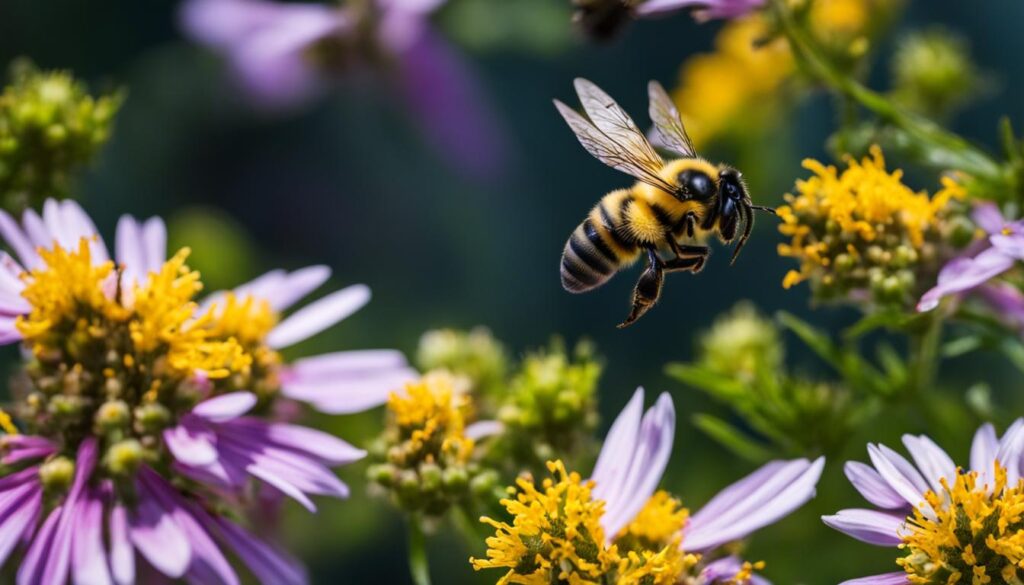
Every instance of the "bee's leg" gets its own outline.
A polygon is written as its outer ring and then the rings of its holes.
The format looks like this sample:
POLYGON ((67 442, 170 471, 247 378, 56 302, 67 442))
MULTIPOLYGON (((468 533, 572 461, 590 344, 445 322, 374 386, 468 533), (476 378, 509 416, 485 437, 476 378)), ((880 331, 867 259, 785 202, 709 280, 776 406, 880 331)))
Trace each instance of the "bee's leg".
POLYGON ((648 262, 634 289, 631 312, 625 321, 618 325, 618 328, 624 328, 633 323, 649 310, 657 301, 660 295, 664 278, 665 264, 657 254, 654 247, 647 248, 648 262))
POLYGON ((675 255, 674 259, 665 262, 665 267, 667 272, 672 272, 684 270, 689 270, 696 274, 701 271, 707 258, 710 254, 710 250, 708 246, 687 245, 682 245, 671 238, 667 239, 669 246, 675 255))

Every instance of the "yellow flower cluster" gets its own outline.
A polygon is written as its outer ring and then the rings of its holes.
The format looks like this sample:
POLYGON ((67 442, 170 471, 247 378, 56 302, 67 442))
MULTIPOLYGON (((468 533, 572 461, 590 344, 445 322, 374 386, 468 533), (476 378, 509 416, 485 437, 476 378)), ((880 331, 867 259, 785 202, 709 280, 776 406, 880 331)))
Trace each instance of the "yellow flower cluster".
POLYGON ((1006 469, 996 462, 994 483, 980 485, 978 472, 959 472, 952 486, 943 478, 943 493, 928 492, 924 503, 908 518, 902 546, 910 554, 896 561, 905 569, 909 582, 920 585, 969 583, 973 585, 984 585, 990 583, 1019 583, 1024 570, 1024 479, 1009 486, 1006 469))
POLYGON ((554 582, 587 585, 614 583, 622 585, 673 585, 699 563, 699 555, 685 554, 681 547, 681 532, 689 513, 665 491, 652 497, 634 520, 611 544, 607 544, 601 523, 605 502, 592 498, 593 481, 582 481, 578 473, 568 473, 560 460, 547 463, 553 477, 544 479, 539 489, 530 478, 519 478, 516 498, 501 501, 512 517, 512 524, 485 517, 481 520, 497 530, 487 541, 487 559, 470 559, 474 569, 501 568, 509 570, 497 584, 548 585, 554 582))
POLYGON ((452 455, 456 461, 467 462, 473 450, 473 441, 464 435, 465 422, 470 406, 469 397, 457 388, 457 380, 446 371, 436 371, 427 374, 417 381, 408 383, 403 392, 391 393, 387 403, 387 408, 398 428, 400 440, 407 441, 404 460, 433 460, 452 455))
POLYGON ((181 376, 203 371, 211 378, 225 377, 232 371, 246 368, 251 359, 233 339, 213 339, 205 325, 213 318, 207 314, 195 319, 196 304, 192 299, 202 288, 198 273, 189 270, 185 264, 189 251, 182 249, 142 284, 119 282, 112 261, 94 264, 89 240, 83 237, 76 251, 56 246, 51 250, 39 250, 44 265, 28 273, 22 295, 31 305, 30 313, 17 319, 17 328, 37 356, 53 350, 53 333, 69 334, 87 339, 117 339, 117 331, 126 330, 131 343, 131 352, 124 356, 125 363, 149 363, 164 355, 168 365, 181 376))
POLYGON ((724 25, 715 42, 715 52, 693 56, 683 64, 673 97, 686 124, 687 131, 697 147, 731 131, 746 131, 753 127, 765 125, 776 117, 779 107, 779 89, 794 73, 794 62, 786 41, 780 38, 761 44, 770 32, 767 20, 759 13, 748 17, 731 21, 724 25))
POLYGON ((860 161, 848 157, 844 171, 810 159, 804 161, 803 166, 814 173, 812 177, 797 182, 795 194, 785 195, 786 204, 776 210, 782 222, 779 229, 782 234, 791 238, 789 244, 779 244, 778 254, 800 260, 800 269, 788 272, 782 284, 787 288, 809 279, 825 297, 844 295, 852 289, 869 289, 876 293, 887 293, 898 299, 915 285, 915 268, 922 264, 933 264, 944 235, 946 219, 956 212, 951 203, 964 197, 964 190, 950 179, 944 179, 942 189, 932 197, 923 192, 915 192, 902 183, 902 171, 887 172, 881 149, 874 145, 869 156, 860 161))

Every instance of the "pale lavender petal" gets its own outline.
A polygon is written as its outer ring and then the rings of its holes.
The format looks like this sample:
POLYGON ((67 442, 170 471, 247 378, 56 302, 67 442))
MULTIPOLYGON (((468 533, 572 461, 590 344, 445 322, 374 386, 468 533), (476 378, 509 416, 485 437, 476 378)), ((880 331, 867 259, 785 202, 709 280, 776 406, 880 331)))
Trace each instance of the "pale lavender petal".
POLYGON ((325 462, 335 465, 342 465, 354 462, 365 456, 366 452, 332 435, 311 428, 281 423, 270 424, 258 419, 246 417, 232 421, 224 427, 227 432, 237 436, 243 441, 248 441, 254 444, 271 444, 283 447, 318 458, 325 462))
POLYGON ((279 311, 285 310, 315 290, 329 279, 331 271, 328 267, 321 265, 308 267, 289 273, 274 290, 266 292, 263 296, 274 310, 279 311))
POLYGON ((123 267, 124 275, 128 282, 142 283, 146 274, 140 228, 135 218, 129 215, 124 215, 119 220, 116 228, 115 239, 115 256, 119 265, 123 267))
POLYGON ((975 205, 972 211, 971 216, 976 225, 990 235, 1000 233, 1006 224, 1006 220, 996 204, 989 202, 983 202, 975 205))
POLYGON ((1018 418, 1010 426, 1000 440, 998 449, 995 458, 1006 470, 1007 480, 1011 485, 1016 484, 1020 476, 1020 468, 1021 458, 1024 453, 1024 419, 1018 418))
POLYGON ((475 441, 488 437, 500 434, 504 432, 504 425, 500 421, 494 420, 484 420, 475 422, 467 426, 464 433, 466 437, 475 441))
POLYGON ((42 581, 45 568, 48 562, 52 544, 63 510, 62 506, 58 506, 52 510, 33 540, 32 544, 21 563, 17 573, 17 585, 39 585, 42 581))
POLYGON ((614 421, 604 441, 591 477, 595 484, 592 495, 597 499, 606 499, 606 494, 616 492, 627 475, 631 458, 634 453, 643 410, 644 392, 642 387, 636 390, 628 403, 614 421))
POLYGON ((74 523, 75 527, 72 543, 72 576, 75 585, 107 585, 113 582, 109 571, 103 537, 103 501, 95 494, 87 494, 78 508, 77 518, 74 523))
POLYGON ((999 447, 999 441, 994 427, 991 423, 987 423, 978 428, 974 436, 972 443, 970 455, 970 462, 971 470, 981 473, 988 473, 992 471, 996 453, 999 447))
POLYGON ((213 422, 221 422, 233 419, 244 414, 253 408, 257 401, 256 396, 250 392, 239 391, 214 397, 199 403, 192 409, 192 414, 213 422))
POLYGON ((401 84, 409 107, 414 112, 426 138, 434 144, 436 151, 447 157, 455 167, 479 177, 493 176, 500 168, 507 156, 503 132, 483 90, 469 66, 446 41, 426 26, 405 36, 411 39, 408 48, 399 50, 401 84))
POLYGON ((89 216, 75 200, 67 199, 61 202, 60 207, 65 228, 73 231, 75 243, 83 237, 90 239, 90 248, 94 262, 101 263, 109 260, 109 253, 95 225, 89 216))
POLYGON ((341 374, 335 379, 323 379, 282 381, 282 394, 292 399, 308 402, 318 410, 330 414, 346 414, 366 411, 385 403, 391 393, 404 387, 406 383, 415 380, 418 376, 417 372, 410 368, 401 368, 359 373, 353 372, 352 376, 341 374))
POLYGON ((215 436, 209 431, 194 424, 182 424, 164 431, 163 436, 166 446, 176 460, 187 465, 204 466, 213 463, 217 458, 217 453, 215 445, 215 436))
POLYGON ((822 521, 827 525, 850 536, 866 543, 881 546, 894 547, 899 546, 902 542, 900 535, 904 528, 906 516, 872 510, 856 509, 847 509, 830 516, 823 516, 822 521))
POLYGON ((42 491, 38 483, 21 485, 5 493, 0 516, 0 567, 5 562, 17 544, 34 526, 42 510, 42 491))
POLYGON ((407 366, 407 361, 401 352, 394 350, 355 350, 330 353, 316 356, 298 359, 289 366, 287 373, 281 375, 290 381, 304 381, 350 375, 356 376, 366 373, 403 368, 407 366))
POLYGON ((895 572, 865 577, 844 581, 839 585, 910 585, 910 581, 907 578, 907 573, 903 571, 895 572))
POLYGON ((785 466, 794 466, 796 462, 778 461, 772 461, 759 468, 749 475, 722 490, 697 512, 692 515, 685 530, 690 531, 700 530, 704 526, 713 522, 724 512, 741 504, 748 495, 770 478, 776 476, 785 466))
POLYGON ((77 453, 74 480, 62 507, 63 511, 48 547, 47 558, 39 582, 40 584, 64 585, 67 580, 71 564, 72 546, 72 539, 77 529, 76 522, 78 518, 86 483, 91 476, 98 457, 98 443, 96 438, 92 437, 82 440, 77 453))
MULTIPOLYGON (((710 562, 700 572, 701 582, 712 585, 718 583, 734 583, 733 579, 743 568, 744 562, 740 557, 730 555, 710 562)), ((757 575, 751 575, 750 581, 745 581, 743 585, 771 585, 767 580, 757 575)))
POLYGON ((128 517, 129 537, 133 545, 152 566, 165 575, 172 578, 181 578, 191 563, 192 552, 187 536, 174 519, 171 513, 158 502, 155 496, 144 489, 144 484, 139 482, 139 501, 128 517))
POLYGON ((305 585, 308 581, 305 571, 296 560, 266 543, 259 541, 246 531, 226 519, 205 517, 205 521, 215 524, 223 538, 239 557, 250 569, 260 582, 278 585, 305 585))
POLYGON ((144 264, 146 272, 158 272, 162 266, 166 259, 167 249, 167 236, 166 227, 161 218, 153 217, 146 221, 142 228, 141 237, 144 247, 143 253, 145 262, 144 264))
POLYGON ((959 258, 946 265, 940 273, 937 285, 923 295, 917 306, 917 310, 922 312, 934 309, 942 298, 949 295, 968 291, 977 287, 1008 270, 1014 265, 1014 259, 999 249, 992 248, 984 251, 974 258, 959 258))
POLYGON ((183 29, 192 39, 209 46, 229 50, 234 44, 244 41, 246 36, 264 27, 272 25, 281 12, 277 3, 258 0, 188 0, 182 4, 180 15, 180 23, 183 29))
POLYGON ((306 339, 330 327, 354 313, 366 304, 370 299, 370 289, 364 285, 353 285, 321 298, 297 311, 276 326, 267 336, 267 344, 274 349, 284 348, 306 339))
POLYGON ((904 444, 910 453, 916 465, 928 482, 935 493, 942 493, 943 489, 942 480, 944 479, 951 484, 956 477, 957 467, 949 455, 929 438, 923 435, 918 437, 910 435, 904 435, 902 439, 904 444))
POLYGON ((135 580, 135 571, 134 552, 130 541, 127 510, 120 504, 114 504, 110 512, 108 520, 109 526, 110 550, 110 565, 113 578, 118 585, 131 585, 135 580))
POLYGON ((647 0, 641 2, 635 10, 637 15, 644 16, 651 16, 660 15, 704 5, 708 2, 704 0, 647 0))
POLYGON ((22 225, 27 235, 32 242, 35 248, 51 249, 55 241, 55 236, 51 234, 40 216, 32 209, 27 209, 22 216, 22 225))
POLYGON ((995 249, 1006 255, 1018 260, 1024 259, 1024 235, 1016 233, 1005 234, 1000 233, 990 236, 990 241, 995 249))
POLYGON ((998 313, 1007 325, 1020 329, 1024 326, 1024 293, 1014 285, 1004 282, 992 281, 976 289, 976 294, 998 313))
POLYGON ((859 462, 852 461, 845 463, 844 470, 846 475, 850 482, 867 501, 881 508, 890 509, 899 509, 908 507, 907 501, 894 491, 889 485, 873 467, 859 462))
POLYGON ((644 17, 666 15, 673 12, 689 8, 699 8, 695 13, 695 17, 701 21, 712 19, 731 19, 743 16, 763 6, 765 0, 647 0, 635 8, 637 15, 644 17))
POLYGON ((795 465, 782 467, 774 476, 768 479, 745 498, 741 504, 710 521, 698 530, 687 527, 684 538, 684 546, 691 551, 704 551, 741 538, 788 515, 814 497, 816 486, 824 467, 825 459, 821 457, 811 463, 805 460, 797 460, 795 465))
POLYGON ((641 423, 635 453, 630 456, 630 468, 618 491, 605 493, 606 512, 601 521, 608 538, 612 538, 636 516, 656 490, 666 467, 671 453, 675 432, 675 412, 671 397, 666 393, 662 393, 652 408, 647 411, 641 423))
POLYGON ((884 480, 912 506, 917 506, 924 502, 924 493, 929 490, 927 483, 917 470, 902 456, 883 445, 874 445, 868 444, 869 456, 874 466, 884 480))
POLYGON ((30 268, 37 266, 41 263, 41 259, 36 251, 37 247, 29 238, 16 221, 7 212, 0 210, 0 236, 12 249, 24 265, 30 268))

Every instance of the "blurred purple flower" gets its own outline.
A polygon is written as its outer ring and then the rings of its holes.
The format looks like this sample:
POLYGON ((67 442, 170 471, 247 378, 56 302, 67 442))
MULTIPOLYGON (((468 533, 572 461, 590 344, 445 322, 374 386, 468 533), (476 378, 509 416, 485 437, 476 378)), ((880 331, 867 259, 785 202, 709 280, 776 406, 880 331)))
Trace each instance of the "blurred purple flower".
POLYGON ((278 3, 267 0, 186 0, 181 12, 181 26, 190 38, 226 56, 242 88, 256 105, 268 109, 282 109, 304 104, 324 91, 331 79, 353 64, 393 66, 401 93, 433 146, 462 170, 483 176, 496 171, 505 150, 497 123, 469 66, 432 29, 428 18, 446 0, 376 0, 364 11, 307 3, 278 3))
MULTIPOLYGON (((994 491, 999 473, 1006 472, 1003 485, 1015 489, 1021 479, 1021 458, 1024 453, 1024 419, 1017 419, 999 439, 992 424, 985 424, 977 430, 970 451, 970 466, 965 470, 958 468, 950 456, 927 436, 903 435, 903 443, 913 459, 913 463, 885 445, 868 444, 868 452, 872 465, 851 461, 846 463, 844 470, 849 481, 875 509, 846 509, 822 518, 825 524, 860 541, 879 546, 908 549, 906 538, 914 532, 931 529, 922 525, 921 518, 934 521, 945 514, 957 514, 946 509, 951 506, 963 507, 961 486, 986 493, 993 510, 999 510, 993 502, 1002 496, 994 491), (973 483, 961 480, 964 475, 976 475, 973 483)), ((841 585, 911 585, 911 576, 921 578, 915 568, 917 562, 926 567, 950 566, 917 550, 910 550, 905 570, 844 581, 841 585)), ((959 543, 957 536, 945 539, 942 549, 958 561, 966 543, 959 543)), ((976 547, 972 554, 992 559, 988 544, 976 547)), ((974 535, 981 542, 986 542, 987 528, 977 530, 974 535)), ((979 519, 972 516, 964 521, 975 527, 979 519)), ((996 525, 996 518, 991 518, 991 524, 996 525)))
POLYGON ((924 293, 917 306, 917 310, 923 312, 935 309, 943 297, 972 291, 1010 269, 1016 261, 1024 259, 1024 220, 1009 222, 1002 215, 995 204, 986 203, 976 206, 973 215, 975 222, 987 235, 986 239, 972 249, 973 256, 966 255, 955 258, 947 263, 939 273, 936 286, 924 293))
POLYGON ((686 9, 696 8, 693 16, 700 21, 715 19, 731 19, 741 17, 764 6, 765 0, 647 0, 635 8, 636 14, 643 17, 659 16, 686 9))

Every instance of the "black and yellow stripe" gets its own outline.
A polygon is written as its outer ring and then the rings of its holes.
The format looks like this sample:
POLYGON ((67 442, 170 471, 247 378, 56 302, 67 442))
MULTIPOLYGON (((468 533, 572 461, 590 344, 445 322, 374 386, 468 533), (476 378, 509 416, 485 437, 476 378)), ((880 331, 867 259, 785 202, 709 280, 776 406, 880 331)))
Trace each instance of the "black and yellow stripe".
POLYGON ((624 220, 634 197, 627 190, 620 190, 607 194, 576 229, 566 243, 561 262, 561 280, 564 289, 570 292, 579 293, 591 290, 603 284, 621 268, 635 260, 638 253, 636 241, 625 227, 624 220))

